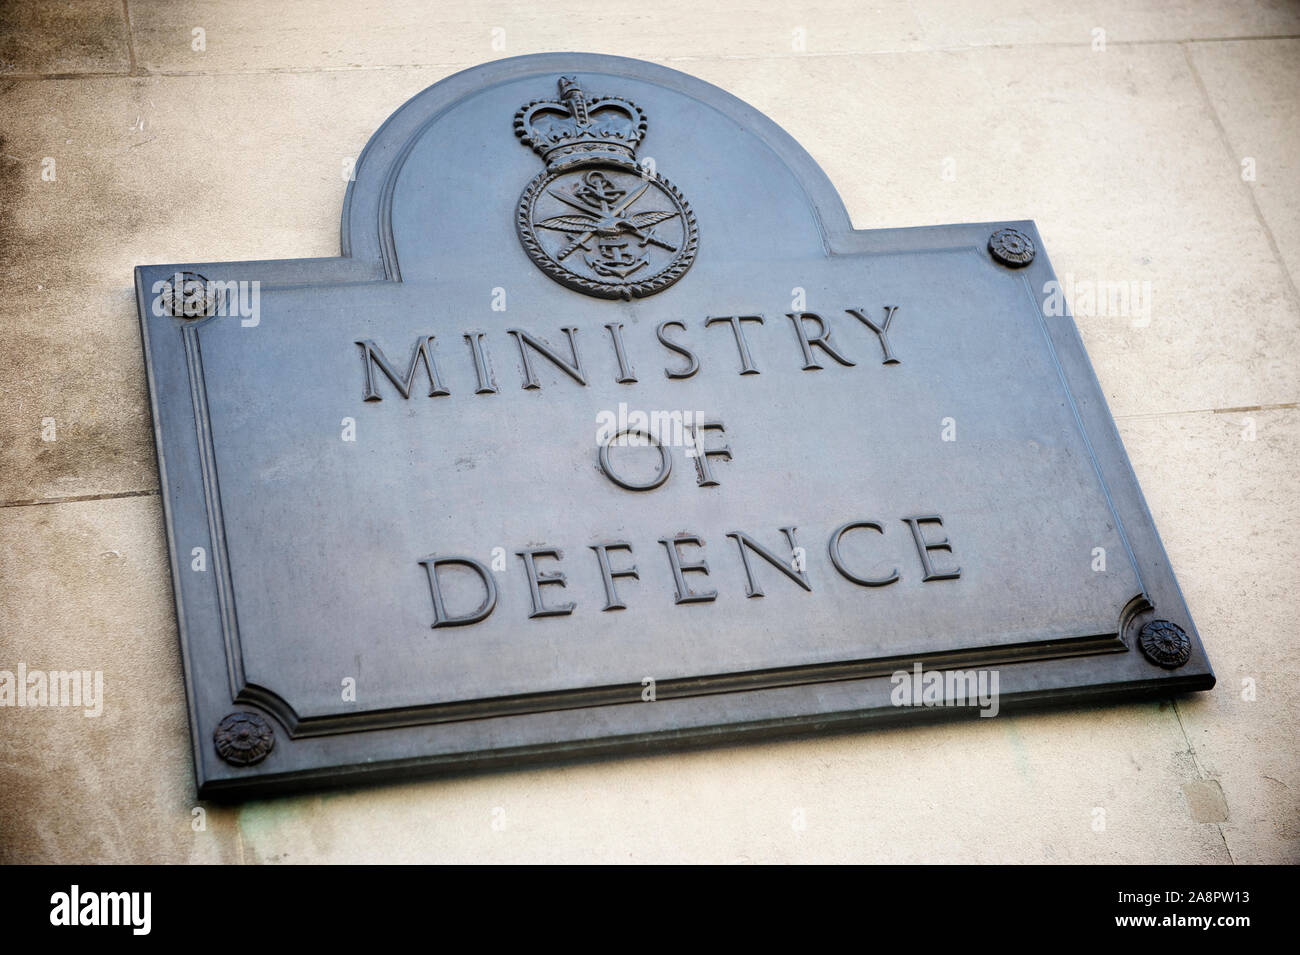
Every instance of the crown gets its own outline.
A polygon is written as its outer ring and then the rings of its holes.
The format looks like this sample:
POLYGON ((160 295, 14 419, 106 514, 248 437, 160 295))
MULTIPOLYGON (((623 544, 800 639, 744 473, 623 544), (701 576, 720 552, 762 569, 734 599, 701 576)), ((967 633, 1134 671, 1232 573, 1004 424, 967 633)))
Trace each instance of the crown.
POLYGON ((559 100, 535 101, 524 106, 516 114, 514 123, 516 135, 542 157, 550 169, 584 161, 605 160, 623 164, 635 164, 635 149, 646 133, 647 122, 641 110, 630 101, 617 97, 587 98, 575 77, 559 77, 559 100))

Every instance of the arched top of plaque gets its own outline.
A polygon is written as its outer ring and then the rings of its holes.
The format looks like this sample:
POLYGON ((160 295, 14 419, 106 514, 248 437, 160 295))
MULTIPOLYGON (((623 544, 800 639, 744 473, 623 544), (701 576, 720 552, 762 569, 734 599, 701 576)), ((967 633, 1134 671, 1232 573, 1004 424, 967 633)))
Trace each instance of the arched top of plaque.
POLYGON ((853 228, 833 185, 808 153, 775 123, 734 96, 689 75, 638 60, 593 54, 555 53, 507 58, 457 73, 411 98, 380 127, 361 154, 345 198, 342 220, 342 255, 381 263, 385 277, 404 282, 439 282, 467 272, 489 279, 484 264, 500 264, 503 282, 535 282, 606 299, 644 298, 668 289, 688 275, 701 283, 731 262, 824 256, 840 247, 853 228))

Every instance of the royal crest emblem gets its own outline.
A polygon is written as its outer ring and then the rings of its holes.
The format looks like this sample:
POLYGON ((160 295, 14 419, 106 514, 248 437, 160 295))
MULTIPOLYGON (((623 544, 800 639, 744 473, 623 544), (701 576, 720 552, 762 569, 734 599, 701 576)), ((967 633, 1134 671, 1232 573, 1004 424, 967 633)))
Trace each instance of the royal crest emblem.
POLYGON ((560 100, 535 101, 521 108, 515 116, 515 130, 522 143, 534 149, 546 163, 546 169, 530 182, 520 198, 516 223, 521 242, 532 260, 551 278, 568 287, 597 297, 627 299, 652 295, 674 284, 692 265, 698 245, 698 231, 694 215, 679 190, 656 172, 652 162, 637 163, 636 150, 648 127, 644 113, 632 102, 615 96, 588 100, 575 77, 559 78, 560 100))

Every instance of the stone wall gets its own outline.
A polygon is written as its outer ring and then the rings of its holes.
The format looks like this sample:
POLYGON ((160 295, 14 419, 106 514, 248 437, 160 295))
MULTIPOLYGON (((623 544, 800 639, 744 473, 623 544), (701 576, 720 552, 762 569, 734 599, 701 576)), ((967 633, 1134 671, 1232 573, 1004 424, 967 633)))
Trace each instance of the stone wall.
POLYGON ((81 0, 0 7, 0 327, 0 668, 102 670, 104 711, 89 718, 76 708, 0 708, 0 862, 611 861, 1300 862, 1300 636, 1300 501, 1295 490, 1300 432, 1300 4, 1187 0, 1174 11, 1156 0, 877 2, 609 5, 568 3, 81 0), (824 165, 859 228, 1023 218, 1036 219, 1220 680, 1213 692, 1163 702, 1076 709, 522 770, 221 806, 197 802, 132 277, 135 264, 335 256, 346 170, 376 127, 409 96, 457 70, 498 57, 567 48, 655 60, 721 86, 774 118, 824 165), (1096 304, 1116 282, 1132 293, 1120 314, 1096 304))

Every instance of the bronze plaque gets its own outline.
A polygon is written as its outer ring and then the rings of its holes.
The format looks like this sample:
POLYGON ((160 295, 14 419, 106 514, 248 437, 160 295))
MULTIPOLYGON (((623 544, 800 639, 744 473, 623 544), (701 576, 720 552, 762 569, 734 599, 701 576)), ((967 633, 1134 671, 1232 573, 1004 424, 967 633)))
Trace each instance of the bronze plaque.
POLYGON ((332 259, 144 266, 136 274, 201 795, 282 790, 459 768, 942 715, 983 716, 1042 702, 1157 696, 1213 686, 1213 676, 1033 223, 1011 221, 855 232, 827 177, 792 139, 752 109, 709 84, 651 64, 601 55, 549 54, 501 60, 452 76, 415 97, 384 123, 359 160, 343 207, 341 256, 332 259))

